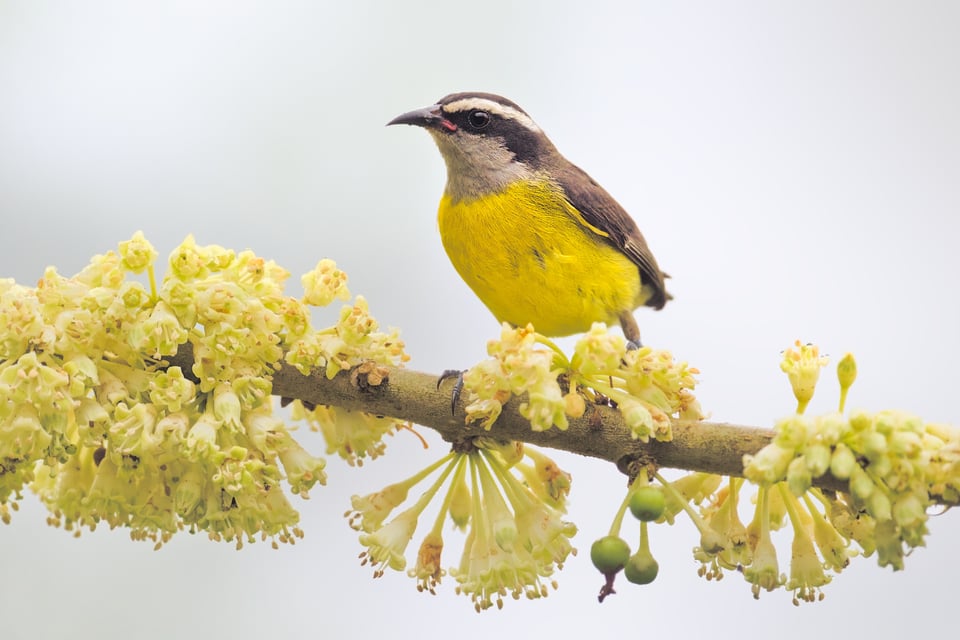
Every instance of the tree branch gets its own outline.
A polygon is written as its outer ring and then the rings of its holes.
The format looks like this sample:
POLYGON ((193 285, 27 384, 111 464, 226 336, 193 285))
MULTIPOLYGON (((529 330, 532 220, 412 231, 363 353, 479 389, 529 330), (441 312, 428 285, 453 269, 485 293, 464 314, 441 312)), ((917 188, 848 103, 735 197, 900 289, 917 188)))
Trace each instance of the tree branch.
MULTIPOLYGON (((667 443, 653 442, 645 444, 633 439, 619 412, 607 406, 589 405, 582 418, 570 418, 568 429, 562 431, 556 428, 540 432, 531 430, 529 421, 518 412, 524 398, 513 398, 504 405, 502 413, 489 431, 465 424, 464 401, 459 402, 452 414, 450 383, 437 388, 438 376, 396 367, 381 367, 387 373, 383 383, 378 385, 358 384, 351 372, 342 371, 329 380, 321 369, 305 376, 292 366, 282 365, 273 377, 273 394, 281 397, 298 399, 317 405, 328 405, 406 420, 435 430, 448 442, 460 442, 469 437, 485 435, 508 440, 516 440, 613 462, 622 471, 630 475, 636 472, 636 463, 652 462, 660 466, 734 476, 743 475, 743 454, 754 454, 771 441, 772 430, 716 422, 676 420, 672 424, 673 440, 667 443)), ((192 350, 188 342, 169 362, 189 375, 193 363, 192 350)))
MULTIPOLYGON (((329 380, 322 369, 316 369, 306 376, 291 366, 281 364, 273 377, 273 394, 285 398, 297 399, 316 405, 328 405, 407 421, 435 430, 448 442, 459 443, 476 436, 488 436, 506 440, 515 440, 612 462, 624 473, 632 478, 642 465, 651 463, 663 467, 743 477, 743 455, 756 453, 770 442, 774 434, 772 430, 743 425, 706 421, 672 420, 673 441, 643 443, 633 439, 619 412, 609 406, 589 405, 581 418, 570 418, 567 430, 532 431, 529 421, 520 414, 519 407, 525 398, 513 398, 505 404, 495 424, 488 430, 465 422, 464 402, 462 398, 451 413, 451 383, 437 386, 439 376, 396 367, 376 365, 377 380, 357 373, 363 367, 342 371, 329 380)), ((168 362, 170 366, 179 366, 187 377, 192 377, 193 355, 191 343, 184 343, 168 362)), ((829 490, 848 491, 847 483, 832 476, 829 472, 813 480, 813 485, 829 490)), ((938 504, 956 506, 954 502, 938 494, 931 494, 931 499, 938 504)))

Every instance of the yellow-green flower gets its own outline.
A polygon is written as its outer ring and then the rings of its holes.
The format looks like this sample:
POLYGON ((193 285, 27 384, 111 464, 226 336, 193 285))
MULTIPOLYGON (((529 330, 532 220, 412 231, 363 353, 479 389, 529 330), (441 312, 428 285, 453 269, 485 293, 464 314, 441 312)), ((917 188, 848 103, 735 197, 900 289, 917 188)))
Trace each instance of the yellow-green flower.
POLYGON ((416 579, 418 591, 434 594, 443 576, 446 572, 441 565, 441 557, 443 546, 442 536, 438 532, 432 531, 424 538, 418 551, 416 564, 414 568, 408 571, 408 575, 416 579))
POLYGON ((618 370, 627 352, 625 339, 621 334, 609 332, 603 323, 594 323, 588 333, 577 341, 571 361, 571 367, 583 375, 587 376, 598 375, 607 375, 618 370))
POLYGON ((758 525, 759 536, 753 551, 753 563, 744 569, 744 578, 752 584, 752 592, 755 599, 759 598, 760 590, 772 591, 783 584, 784 579, 780 574, 776 551, 771 538, 769 528, 768 497, 772 489, 760 488, 760 503, 755 516, 755 521, 758 525))
POLYGON ((293 493, 306 496, 308 491, 316 484, 326 484, 327 477, 324 471, 325 465, 325 459, 310 455, 298 442, 289 437, 286 444, 279 449, 278 455, 285 471, 287 480, 293 493))
POLYGON ((192 233, 171 253, 168 260, 169 268, 168 277, 172 277, 182 282, 187 282, 199 278, 205 277, 209 271, 209 249, 197 245, 192 233))
POLYGON ((381 577, 387 567, 402 572, 406 566, 405 551, 415 532, 420 509, 412 508, 401 513, 388 524, 371 533, 360 534, 360 543, 368 549, 362 554, 363 564, 370 563, 374 568, 374 577, 381 577))
MULTIPOLYGON (((713 577, 718 578, 720 569, 734 569, 752 564, 752 553, 746 528, 743 524, 738 513, 739 493, 743 483, 742 479, 730 478, 728 485, 717 491, 714 500, 703 512, 704 520, 711 530, 716 532, 724 543, 721 550, 715 554, 717 565, 713 570, 713 577)), ((711 578, 705 572, 705 577, 711 578)))
POLYGON ((620 409, 626 424, 630 431, 632 437, 643 442, 648 442, 650 437, 654 430, 654 420, 649 409, 643 403, 626 397, 620 404, 620 409))
POLYGON ((822 599, 823 595, 820 588, 830 582, 830 577, 825 573, 820 559, 817 554, 812 540, 803 527, 795 527, 790 568, 790 575, 785 588, 794 592, 794 605, 800 601, 813 602, 818 598, 822 599))
POLYGON ((395 508, 406 500, 410 485, 409 481, 389 485, 383 489, 365 496, 355 496, 351 497, 352 511, 348 513, 350 524, 355 529, 370 533, 381 527, 383 522, 395 508))
POLYGON ((788 349, 784 352, 780 367, 788 376, 793 391, 798 403, 797 412, 802 415, 814 393, 821 369, 829 363, 828 357, 820 356, 818 346, 809 344, 802 344, 798 339, 795 343, 796 349, 788 349))
POLYGON ((171 367, 163 371, 159 372, 152 378, 149 393, 151 403, 160 407, 165 411, 178 412, 186 405, 192 402, 196 396, 196 389, 193 383, 185 378, 180 367, 171 367))
POLYGON ((156 304, 147 320, 140 324, 137 331, 131 334, 131 346, 145 355, 158 359, 164 356, 170 356, 175 354, 179 346, 187 340, 188 332, 181 324, 179 319, 173 309, 163 301, 156 304))
POLYGON ((0 279, 0 327, 4 328, 0 335, 0 360, 14 360, 25 353, 31 343, 39 340, 44 330, 44 323, 39 302, 33 290, 16 284, 12 279, 0 279))
POLYGON ((345 273, 336 267, 336 263, 332 260, 326 258, 319 261, 314 269, 303 276, 301 282, 304 289, 303 303, 314 306, 327 306, 336 299, 348 300, 351 295, 347 287, 347 277, 345 273))
POLYGON ((146 239, 141 231, 137 231, 130 240, 119 243, 119 251, 123 268, 134 273, 140 273, 152 265, 158 254, 152 245, 146 239))
POLYGON ((779 481, 786 477, 787 470, 795 455, 795 450, 791 448, 785 448, 779 444, 775 441, 760 450, 756 455, 744 455, 744 473, 745 477, 755 483, 763 485, 769 485, 779 481))
MULTIPOLYGON (((843 569, 848 565, 851 554, 847 540, 837 530, 814 505, 808 494, 804 496, 804 502, 813 519, 813 527, 814 539, 826 567, 839 573, 843 569)), ((822 494, 817 493, 818 497, 822 498, 822 494)))
MULTIPOLYGON (((73 282, 87 288, 103 287, 109 289, 119 289, 125 279, 126 275, 120 255, 113 251, 109 251, 105 254, 94 256, 86 267, 74 278, 73 282)), ((72 300, 76 298, 81 289, 77 287, 72 289, 68 295, 72 300)), ((50 275, 55 274, 55 270, 51 268, 46 272, 50 275)))
POLYGON ((0 423, 0 463, 6 462, 5 466, 14 466, 20 461, 31 462, 45 457, 52 438, 44 426, 37 410, 34 406, 27 404, 19 404, 0 423))

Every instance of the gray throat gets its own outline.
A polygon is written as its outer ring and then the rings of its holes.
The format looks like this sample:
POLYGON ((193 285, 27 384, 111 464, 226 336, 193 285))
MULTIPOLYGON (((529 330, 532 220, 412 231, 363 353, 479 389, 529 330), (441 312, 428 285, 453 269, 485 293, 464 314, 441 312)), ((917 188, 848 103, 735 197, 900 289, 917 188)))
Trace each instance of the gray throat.
POLYGON ((496 139, 480 138, 470 140, 468 144, 459 144, 451 138, 450 133, 430 131, 447 165, 447 182, 445 192, 455 201, 476 199, 488 195, 501 192, 514 182, 531 176, 532 172, 528 166, 515 160, 515 155, 496 139))

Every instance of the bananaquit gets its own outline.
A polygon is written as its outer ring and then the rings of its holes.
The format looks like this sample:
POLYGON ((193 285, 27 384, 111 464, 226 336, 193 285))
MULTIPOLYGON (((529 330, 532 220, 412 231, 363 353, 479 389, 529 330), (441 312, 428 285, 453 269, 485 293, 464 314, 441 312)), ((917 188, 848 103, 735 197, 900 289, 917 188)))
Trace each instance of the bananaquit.
POLYGON ((531 322, 537 331, 547 336, 562 336, 587 331, 593 322, 620 323, 627 340, 637 347, 641 335, 632 311, 643 304, 660 310, 671 297, 665 288, 664 277, 637 226, 621 206, 585 172, 564 158, 526 112, 509 99, 486 93, 455 93, 443 98, 436 104, 400 115, 387 124, 410 124, 425 128, 437 144, 447 166, 447 182, 439 207, 439 228, 445 250, 461 277, 499 321, 522 327, 531 322))

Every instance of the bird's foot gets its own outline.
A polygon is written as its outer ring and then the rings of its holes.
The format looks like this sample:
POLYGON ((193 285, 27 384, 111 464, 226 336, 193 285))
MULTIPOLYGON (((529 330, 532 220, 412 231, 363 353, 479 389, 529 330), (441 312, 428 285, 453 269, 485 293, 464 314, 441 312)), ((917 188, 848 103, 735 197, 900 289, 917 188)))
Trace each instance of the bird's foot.
POLYGON ((451 415, 455 414, 457 404, 464 386, 464 370, 448 369, 442 372, 438 378, 437 385, 437 390, 443 382, 448 379, 455 378, 455 382, 451 391, 451 415))

